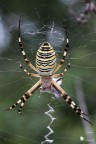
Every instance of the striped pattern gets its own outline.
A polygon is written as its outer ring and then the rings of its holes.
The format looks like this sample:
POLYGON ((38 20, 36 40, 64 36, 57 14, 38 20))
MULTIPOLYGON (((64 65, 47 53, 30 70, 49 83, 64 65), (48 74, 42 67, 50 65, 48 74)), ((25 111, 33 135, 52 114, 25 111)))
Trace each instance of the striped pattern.
POLYGON ((21 114, 22 107, 23 107, 28 98, 32 96, 32 95, 41 85, 40 81, 38 81, 35 85, 26 92, 21 98, 21 100, 20 98, 17 102, 7 109, 5 110, 10 110, 16 107, 16 106, 20 104, 20 106, 18 110, 18 113, 21 114))
POLYGON ((28 76, 33 77, 31 76, 36 77, 40 77, 38 74, 30 73, 29 74, 28 70, 23 67, 20 61, 19 62, 20 67, 28 76))
POLYGON ((14 108, 21 103, 21 104, 18 110, 18 113, 21 114, 21 110, 25 103, 28 98, 30 97, 29 94, 27 94, 27 93, 23 95, 21 99, 20 99, 8 109, 6 110, 10 110, 14 108))
POLYGON ((68 52, 69 42, 68 36, 67 35, 67 31, 66 33, 66 38, 67 36, 66 41, 66 48, 65 46, 63 56, 61 60, 54 70, 54 72, 55 74, 57 70, 61 67, 64 62, 68 52))
POLYGON ((27 58, 26 55, 25 51, 24 51, 21 39, 20 30, 20 23, 21 21, 19 19, 19 40, 18 38, 20 48, 24 59, 26 63, 27 63, 30 68, 37 72, 37 70, 30 62, 27 58))
POLYGON ((75 103, 65 91, 58 85, 57 84, 56 82, 52 80, 52 85, 58 92, 65 100, 74 111, 83 119, 89 123, 93 125, 90 121, 83 116, 83 115, 88 116, 88 115, 83 112, 75 103))
POLYGON ((38 74, 42 76, 48 76, 53 74, 53 71, 56 65, 56 55, 54 50, 52 46, 47 42, 45 42, 45 44, 44 42, 38 50, 36 56, 36 67, 38 70, 38 74))
POLYGON ((63 74, 64 76, 70 67, 70 55, 69 57, 69 61, 66 67, 63 71, 62 73, 52 75, 54 76, 54 78, 58 77, 62 77, 63 80, 63 74))

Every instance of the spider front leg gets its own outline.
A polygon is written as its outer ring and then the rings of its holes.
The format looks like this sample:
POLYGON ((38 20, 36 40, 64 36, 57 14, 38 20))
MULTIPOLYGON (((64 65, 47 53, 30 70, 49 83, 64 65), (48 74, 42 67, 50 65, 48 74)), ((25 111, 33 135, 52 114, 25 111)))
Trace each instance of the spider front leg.
POLYGON ((60 68, 64 62, 67 55, 67 53, 69 46, 69 40, 67 35, 67 31, 66 34, 66 38, 67 36, 66 41, 66 46, 64 50, 63 56, 61 60, 54 70, 53 74, 57 72, 60 68))
POLYGON ((24 51, 21 39, 20 28, 20 24, 21 20, 19 20, 19 40, 18 38, 20 48, 24 59, 26 63, 27 63, 30 68, 37 72, 37 70, 30 62, 27 58, 26 55, 25 51, 24 51))
POLYGON ((52 83, 52 85, 58 92, 65 100, 76 113, 83 119, 89 123, 93 125, 90 121, 83 116, 83 115, 88 116, 88 115, 83 112, 75 103, 70 97, 69 95, 68 97, 68 95, 56 82, 52 80, 51 85, 52 83))
POLYGON ((23 107, 28 98, 32 96, 32 95, 41 85, 40 79, 36 84, 25 93, 21 98, 21 100, 20 98, 17 102, 7 109, 5 110, 10 110, 14 108, 18 105, 20 104, 20 106, 18 110, 18 113, 21 114, 22 107, 23 107))

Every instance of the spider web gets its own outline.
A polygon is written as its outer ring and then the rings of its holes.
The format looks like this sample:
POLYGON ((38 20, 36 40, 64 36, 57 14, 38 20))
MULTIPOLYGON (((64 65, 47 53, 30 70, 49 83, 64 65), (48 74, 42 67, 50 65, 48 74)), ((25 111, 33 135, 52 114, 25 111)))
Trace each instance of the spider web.
MULTIPOLYGON (((11 0, 6 3, 1 1, 0 34, 1 32, 0 41, 0 105, 1 111, 0 120, 0 142, 3 144, 30 144, 41 143, 68 144, 70 143, 79 144, 83 143, 94 144, 96 139, 96 111, 95 107, 96 103, 96 95, 95 97, 96 89, 96 47, 95 49, 96 43, 96 19, 94 15, 91 15, 87 25, 83 25, 85 24, 78 25, 76 21, 76 16, 73 15, 73 11, 77 12, 77 16, 79 15, 83 8, 86 3, 82 0, 79 1, 75 0, 71 1, 67 0, 56 1, 55 3, 46 1, 48 0, 37 2, 33 0, 31 7, 29 3, 28 8, 25 8, 28 1, 24 0, 24 4, 15 2, 14 6, 11 0), (31 71, 25 63, 22 57, 21 52, 18 46, 18 22, 21 18, 21 32, 23 45, 27 55, 28 59, 35 65, 35 56, 37 50, 43 42, 48 41, 54 48, 58 57, 57 62, 59 61, 62 56, 63 50, 65 46, 66 37, 65 33, 65 29, 67 30, 68 36, 70 42, 69 53, 71 56, 71 67, 63 78, 63 82, 61 86, 69 95, 83 110, 87 109, 90 119, 94 124, 92 127, 88 124, 84 124, 81 120, 63 99, 55 99, 51 94, 47 93, 40 93, 39 89, 34 94, 26 103, 22 111, 22 117, 17 112, 18 108, 16 108, 11 111, 4 112, 3 110, 15 103, 27 90, 37 82, 38 78, 29 78, 25 73, 20 70, 18 62, 20 60, 25 68, 31 71), (80 103, 82 93, 84 99, 83 103, 80 103)), ((66 61, 62 67, 59 72, 63 71, 64 66, 66 66, 67 62, 67 58, 66 61)))

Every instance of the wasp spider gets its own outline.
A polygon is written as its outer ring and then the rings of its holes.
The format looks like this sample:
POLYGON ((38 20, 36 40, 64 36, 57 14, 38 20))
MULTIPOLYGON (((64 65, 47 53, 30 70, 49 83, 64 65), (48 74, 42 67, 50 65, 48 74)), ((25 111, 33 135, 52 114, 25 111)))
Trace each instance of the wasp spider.
MULTIPOLYGON (((39 81, 26 92, 17 102, 7 109, 8 110, 10 110, 14 108, 19 104, 20 104, 20 106, 18 110, 19 114, 21 114, 21 110, 28 98, 30 98, 37 89, 40 88, 41 92, 49 92, 56 96, 57 97, 62 97, 77 114, 83 119, 88 122, 92 124, 89 120, 85 118, 85 116, 89 116, 83 112, 75 103, 70 97, 60 86, 62 82, 62 77, 67 71, 70 66, 70 58, 67 66, 63 71, 62 73, 56 74, 56 73, 60 68, 64 62, 67 55, 68 47, 69 47, 69 43, 68 36, 66 39, 66 46, 64 50, 63 56, 60 62, 56 66, 56 56, 55 52, 53 48, 48 42, 44 42, 40 47, 37 52, 36 57, 36 66, 35 68, 27 58, 24 50, 22 45, 20 31, 20 20, 19 22, 19 44, 24 60, 29 67, 36 72, 37 72, 37 74, 31 73, 29 73, 27 69, 23 68, 22 64, 20 62, 20 67, 28 76, 33 77, 38 77, 39 79, 39 81)), ((67 36, 67 32, 66 35, 67 36)))

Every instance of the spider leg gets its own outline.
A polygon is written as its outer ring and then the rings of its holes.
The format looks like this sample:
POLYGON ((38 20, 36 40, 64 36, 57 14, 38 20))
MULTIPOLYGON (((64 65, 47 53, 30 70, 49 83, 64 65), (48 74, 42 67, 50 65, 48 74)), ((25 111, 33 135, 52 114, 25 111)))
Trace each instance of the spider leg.
POLYGON ((37 70, 30 62, 27 58, 26 55, 25 51, 24 51, 21 39, 20 28, 20 24, 21 20, 19 20, 19 38, 18 42, 19 40, 19 45, 24 59, 26 63, 27 63, 30 68, 37 72, 37 70))
POLYGON ((66 38, 67 36, 66 41, 66 46, 64 50, 63 56, 61 60, 54 70, 53 74, 57 72, 55 71, 58 71, 64 62, 66 57, 69 46, 69 38, 68 40, 67 31, 66 34, 66 38))
POLYGON ((30 73, 29 74, 28 70, 23 67, 20 61, 19 62, 20 67, 28 76, 33 77, 31 76, 36 77, 40 77, 38 74, 30 73))
POLYGON ((88 116, 88 115, 83 112, 75 103, 70 97, 69 95, 68 97, 68 95, 56 82, 52 80, 52 83, 51 83, 54 88, 59 92, 57 93, 61 93, 60 94, 70 106, 80 117, 89 123, 93 125, 90 121, 83 116, 83 115, 88 116))
MULTIPOLYGON (((66 67, 63 71, 62 73, 58 74, 54 74, 53 77, 56 78, 61 77, 66 74, 66 73, 70 67, 70 58, 69 56, 69 61, 66 67)), ((62 77, 62 79, 63 79, 63 78, 62 77)))
POLYGON ((21 114, 22 107, 23 107, 28 98, 32 96, 32 95, 41 85, 40 79, 36 84, 25 93, 21 98, 21 100, 20 98, 17 102, 7 109, 5 110, 10 110, 14 108, 18 105, 20 104, 20 106, 18 110, 18 113, 21 114))

